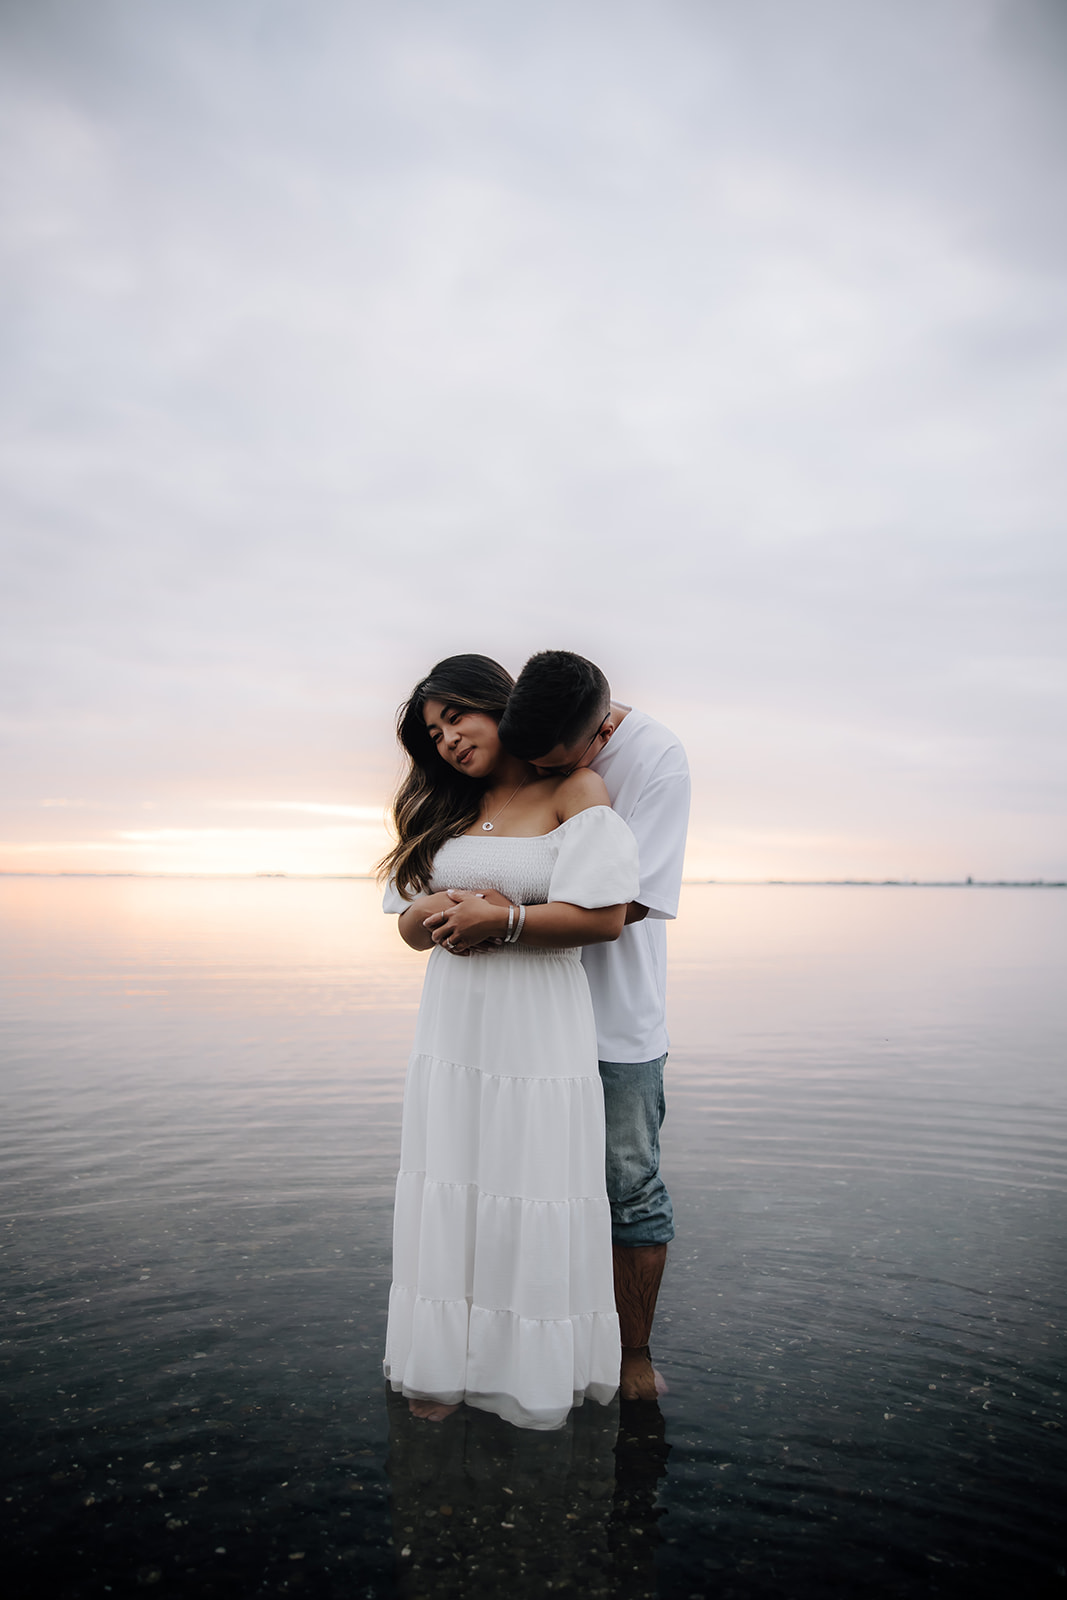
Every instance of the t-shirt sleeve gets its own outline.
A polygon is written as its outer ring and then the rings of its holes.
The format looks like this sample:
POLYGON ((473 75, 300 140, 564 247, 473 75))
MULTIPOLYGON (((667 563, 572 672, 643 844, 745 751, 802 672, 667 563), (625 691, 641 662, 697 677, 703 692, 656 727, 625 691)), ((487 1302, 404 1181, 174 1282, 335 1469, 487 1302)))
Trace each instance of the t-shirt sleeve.
POLYGON ((662 763, 646 784, 627 820, 637 842, 640 861, 640 888, 631 898, 648 907, 650 917, 672 920, 677 914, 683 868, 690 799, 690 782, 687 768, 683 756, 678 762, 662 763))
POLYGON ((622 819, 606 805, 591 807, 579 813, 562 826, 558 855, 551 874, 547 898, 549 902, 565 902, 589 909, 627 903, 636 897, 639 881, 638 850, 633 834, 622 819))

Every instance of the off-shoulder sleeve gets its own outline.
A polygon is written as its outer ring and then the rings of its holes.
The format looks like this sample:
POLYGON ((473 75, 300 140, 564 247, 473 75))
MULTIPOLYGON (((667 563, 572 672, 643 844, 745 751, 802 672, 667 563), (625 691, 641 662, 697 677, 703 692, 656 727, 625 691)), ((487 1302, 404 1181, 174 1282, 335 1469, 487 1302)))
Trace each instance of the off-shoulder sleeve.
POLYGON ((384 913, 400 914, 409 908, 410 902, 404 899, 399 892, 394 878, 389 877, 383 897, 382 908, 384 913))
POLYGON ((559 828, 559 851, 551 874, 547 898, 551 902, 566 902, 589 909, 629 902, 636 897, 639 885, 639 868, 637 844, 629 828, 609 806, 601 805, 582 810, 559 828))

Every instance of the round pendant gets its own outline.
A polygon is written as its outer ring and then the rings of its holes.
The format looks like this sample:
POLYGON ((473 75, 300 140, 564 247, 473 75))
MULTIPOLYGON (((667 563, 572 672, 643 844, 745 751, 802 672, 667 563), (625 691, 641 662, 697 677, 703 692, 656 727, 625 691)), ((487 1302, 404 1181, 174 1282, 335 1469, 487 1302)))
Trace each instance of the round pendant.
POLYGON ((483 831, 493 831, 493 823, 490 821, 485 821, 482 825, 483 831))

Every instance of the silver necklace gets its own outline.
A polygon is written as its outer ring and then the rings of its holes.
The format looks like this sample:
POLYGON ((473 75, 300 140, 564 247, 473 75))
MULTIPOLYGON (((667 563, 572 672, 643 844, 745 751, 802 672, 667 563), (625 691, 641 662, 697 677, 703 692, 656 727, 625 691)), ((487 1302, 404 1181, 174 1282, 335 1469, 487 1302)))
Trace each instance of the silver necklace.
POLYGON ((495 821, 502 813, 511 802, 515 796, 526 784, 530 780, 527 776, 522 781, 498 810, 493 819, 483 821, 481 825, 483 831, 493 831, 495 821))

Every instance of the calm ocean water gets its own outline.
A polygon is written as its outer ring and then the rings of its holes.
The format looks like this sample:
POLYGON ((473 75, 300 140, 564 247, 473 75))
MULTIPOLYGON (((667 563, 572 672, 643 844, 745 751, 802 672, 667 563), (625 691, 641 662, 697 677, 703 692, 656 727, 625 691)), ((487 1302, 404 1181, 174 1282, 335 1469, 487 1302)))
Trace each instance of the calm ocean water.
POLYGON ((672 934, 672 1048, 664 1158, 680 1225, 657 1319, 656 1357, 671 1385, 660 1415, 587 1407, 558 1435, 528 1435, 477 1413, 422 1425, 386 1397, 380 1375, 401 1086, 424 960, 403 948, 367 882, 104 880, 0 878, 2 1240, 5 1577, 18 1596, 303 1594, 334 1597, 546 1595, 770 1597, 1067 1594, 1064 1450, 1067 894, 1054 891, 691 886, 672 934))

